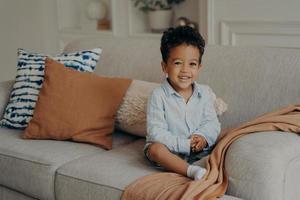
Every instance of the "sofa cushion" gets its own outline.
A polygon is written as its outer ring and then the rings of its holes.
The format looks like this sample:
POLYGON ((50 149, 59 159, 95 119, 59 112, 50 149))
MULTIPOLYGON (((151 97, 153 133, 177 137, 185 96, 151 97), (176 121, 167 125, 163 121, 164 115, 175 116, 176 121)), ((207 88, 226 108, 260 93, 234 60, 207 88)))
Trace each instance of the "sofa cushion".
POLYGON ((298 134, 275 131, 277 132, 263 132, 250 134, 242 137, 234 142, 229 148, 226 155, 225 166, 229 179, 228 193, 235 196, 240 196, 241 198, 254 200, 269 199, 275 200, 290 199, 296 199, 300 197, 300 192, 298 188, 300 177, 300 138, 298 134))
MULTIPOLYGON (((95 200, 100 198, 103 200, 119 200, 124 189, 128 185, 132 182, 141 177, 158 171, 153 167, 149 163, 144 157, 143 148, 146 140, 142 139, 113 150, 100 154, 95 154, 83 157, 68 163, 64 165, 57 170, 57 175, 55 180, 56 196, 57 200, 80 200, 84 199, 95 200)), ((239 200, 236 198, 225 195, 221 200, 239 200)))
POLYGON ((91 73, 82 73, 66 67, 62 64, 56 61, 50 59, 46 59, 45 64, 45 79, 40 92, 32 120, 29 123, 22 137, 28 139, 44 139, 67 140, 72 140, 78 142, 84 142, 98 145, 103 148, 108 149, 112 149, 112 135, 114 128, 114 121, 115 114, 131 82, 131 79, 101 77, 91 73))
MULTIPOLYGON (((158 83, 150 82, 139 80, 133 80, 125 95, 121 104, 116 114, 116 127, 121 130, 135 135, 144 137, 147 135, 146 126, 146 117, 147 101, 154 88, 155 88, 161 85, 158 83)), ((214 102, 214 106, 218 116, 221 116, 227 109, 227 105, 221 98, 217 98, 215 93, 209 87, 209 92, 214 102)))
MULTIPOLYGON (((12 129, 0 128, 0 184, 38 199, 55 199, 54 190, 54 181, 56 169, 62 165, 72 160, 91 154, 96 153, 98 154, 104 152, 105 150, 95 146, 87 144, 64 141, 42 140, 24 140, 20 138, 21 131, 12 129)), ((114 134, 113 141, 114 141, 113 146, 114 148, 132 141, 136 139, 136 137, 119 132, 114 134)))
MULTIPOLYGON (((6 108, 4 113, 3 118, 0 122, 0 125, 11 128, 17 128, 21 129, 25 128, 32 117, 34 110, 36 101, 39 94, 39 91, 42 85, 44 77, 44 62, 47 56, 42 54, 29 52, 23 49, 18 49, 18 55, 17 74, 13 88, 11 93, 9 102, 6 108)), ((68 53, 64 53, 53 57, 52 58, 64 64, 68 67, 80 71, 89 72, 93 72, 96 66, 98 60, 102 51, 100 48, 95 48, 90 50, 77 51, 68 53)))
POLYGON ((21 193, 10 189, 5 187, 0 186, 0 199, 3 200, 37 200, 34 198, 32 198, 21 193))
POLYGON ((72 200, 81 199, 85 199, 89 195, 89 200, 98 199, 100 195, 107 198, 118 199, 123 189, 131 182, 137 178, 155 172, 155 169, 151 168, 146 159, 144 159, 143 152, 144 140, 139 140, 130 144, 105 152, 105 154, 94 154, 66 164, 59 168, 57 172, 57 176, 55 185, 57 197, 57 199, 74 199, 72 200), (94 198, 90 198, 92 194, 94 198))

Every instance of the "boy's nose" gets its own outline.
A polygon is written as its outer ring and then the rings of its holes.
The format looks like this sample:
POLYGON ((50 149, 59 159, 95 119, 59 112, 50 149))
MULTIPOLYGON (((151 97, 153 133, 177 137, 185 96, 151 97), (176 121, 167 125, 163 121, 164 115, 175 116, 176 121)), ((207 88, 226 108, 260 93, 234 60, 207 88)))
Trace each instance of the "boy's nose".
POLYGON ((181 68, 182 73, 183 72, 187 72, 189 68, 187 64, 184 64, 181 68))

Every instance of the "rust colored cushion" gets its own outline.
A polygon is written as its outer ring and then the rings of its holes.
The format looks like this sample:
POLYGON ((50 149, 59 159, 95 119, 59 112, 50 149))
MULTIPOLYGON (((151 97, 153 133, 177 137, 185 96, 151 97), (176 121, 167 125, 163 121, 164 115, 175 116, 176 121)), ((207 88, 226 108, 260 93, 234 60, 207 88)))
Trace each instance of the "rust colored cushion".
POLYGON ((47 59, 45 65, 45 79, 39 95, 33 117, 22 136, 25 139, 44 139, 67 140, 71 140, 79 142, 84 142, 98 145, 106 149, 112 149, 112 134, 114 127, 115 114, 128 88, 131 83, 131 79, 115 78, 101 77, 91 73, 79 72, 69 68, 64 67, 64 65, 53 60, 47 59))

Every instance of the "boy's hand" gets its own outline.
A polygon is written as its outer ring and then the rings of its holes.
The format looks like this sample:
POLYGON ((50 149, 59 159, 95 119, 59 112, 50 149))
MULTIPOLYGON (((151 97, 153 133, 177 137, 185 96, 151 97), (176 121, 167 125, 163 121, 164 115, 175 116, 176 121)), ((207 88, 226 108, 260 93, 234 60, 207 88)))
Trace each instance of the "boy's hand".
POLYGON ((197 135, 193 134, 191 137, 191 148, 192 152, 198 152, 200 151, 207 146, 207 142, 205 138, 203 136, 199 135, 197 135))

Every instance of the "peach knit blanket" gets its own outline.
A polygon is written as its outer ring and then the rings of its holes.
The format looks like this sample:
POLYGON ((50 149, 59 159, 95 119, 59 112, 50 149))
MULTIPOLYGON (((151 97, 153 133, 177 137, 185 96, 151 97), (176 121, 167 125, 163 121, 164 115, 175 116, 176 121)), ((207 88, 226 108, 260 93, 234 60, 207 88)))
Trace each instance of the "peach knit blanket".
POLYGON ((300 133, 300 104, 290 105, 277 111, 268 113, 261 116, 236 128, 225 131, 225 135, 217 144, 206 162, 207 173, 205 175, 201 180, 195 181, 181 175, 174 173, 156 173, 140 178, 126 187, 122 195, 122 200, 131 200, 135 199, 142 200, 163 200, 170 199, 175 200, 179 199, 184 200, 212 200, 217 198, 223 196, 227 189, 228 181, 224 165, 225 155, 228 148, 235 140, 247 134, 256 132, 269 131, 279 131, 300 133))

